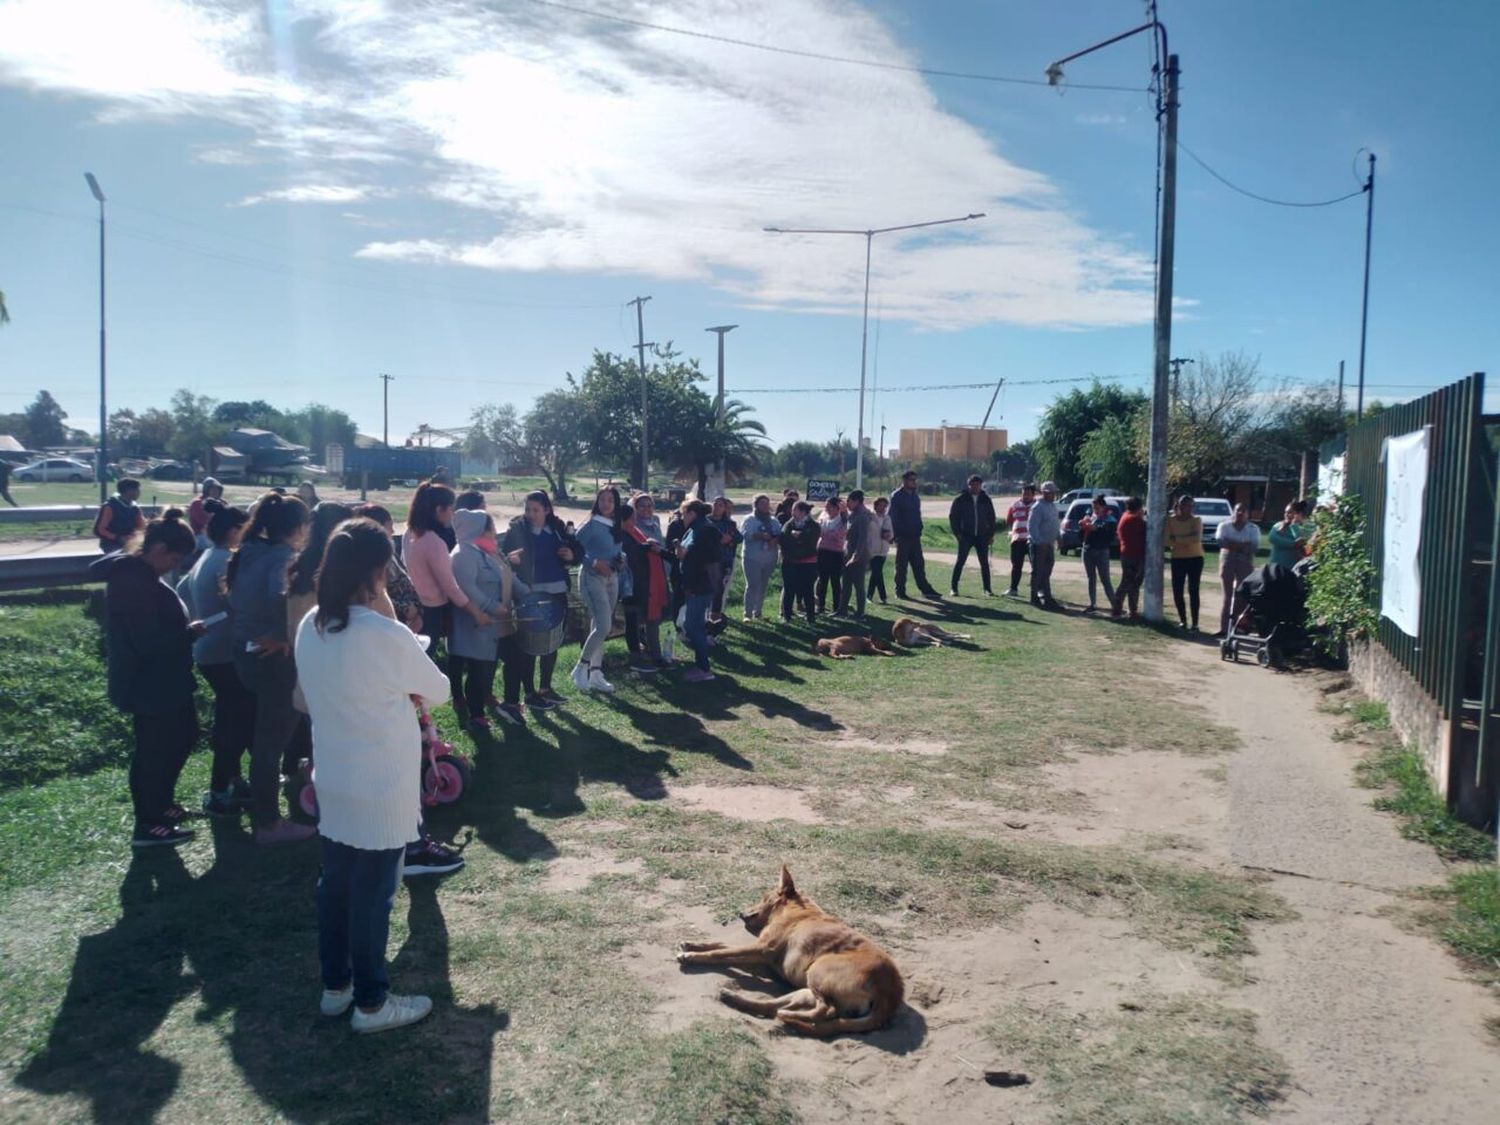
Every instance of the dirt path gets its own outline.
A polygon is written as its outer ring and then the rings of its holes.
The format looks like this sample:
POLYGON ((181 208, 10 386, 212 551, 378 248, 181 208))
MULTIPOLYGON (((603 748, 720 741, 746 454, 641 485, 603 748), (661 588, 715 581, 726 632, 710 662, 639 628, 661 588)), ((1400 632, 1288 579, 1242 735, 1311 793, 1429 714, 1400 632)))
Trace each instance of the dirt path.
POLYGON ((1307 678, 1222 663, 1211 646, 1183 646, 1184 658, 1199 675, 1205 697, 1223 701, 1237 717, 1242 743, 1228 765, 1228 854, 1233 865, 1266 872, 1274 888, 1301 916, 1294 922, 1257 926, 1252 935, 1258 954, 1246 963, 1253 981, 1238 999, 1257 1013, 1261 1041, 1286 1058, 1295 1089, 1277 1117, 1322 1125, 1362 1122, 1444 1123, 1493 1121, 1500 1088, 1500 1054, 1482 1026, 1498 1007, 1433 940, 1401 929, 1381 912, 1396 904, 1398 892, 1442 882, 1445 866, 1427 846, 1402 839, 1390 818, 1370 807, 1370 794, 1351 783, 1355 752, 1331 738, 1336 720, 1315 710, 1319 698, 1307 678))

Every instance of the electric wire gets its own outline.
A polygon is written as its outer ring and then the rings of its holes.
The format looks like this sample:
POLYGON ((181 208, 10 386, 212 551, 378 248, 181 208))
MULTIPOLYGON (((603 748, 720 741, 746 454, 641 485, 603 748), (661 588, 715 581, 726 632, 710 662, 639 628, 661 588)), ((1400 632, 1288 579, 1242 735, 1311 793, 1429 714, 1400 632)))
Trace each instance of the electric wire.
MULTIPOLYGON (((892 71, 921 74, 926 76, 995 83, 1041 87, 1049 87, 1053 84, 1047 79, 1035 79, 923 67, 881 60, 838 55, 747 40, 696 30, 666 25, 552 0, 529 0, 536 5, 610 22, 740 47, 819 61, 861 66, 892 71)), ((1067 89, 1141 93, 1140 87, 1099 84, 1067 83, 1067 89)))
POLYGON ((1362 186, 1358 190, 1329 199, 1316 201, 1287 201, 1264 196, 1239 187, 1209 165, 1205 161, 1179 140, 1178 148, 1185 153, 1216 180, 1237 193, 1266 204, 1284 207, 1299 208, 1319 208, 1329 206, 1363 195, 1366 189, 1362 186))
MULTIPOLYGON (((855 386, 734 388, 735 394, 791 394, 858 393, 859 387, 855 386)), ((1139 374, 1127 375, 1092 376, 1020 381, 1006 380, 1006 386, 1040 386, 1142 379, 1147 376, 1139 374)), ((994 379, 985 382, 952 384, 882 387, 882 393, 911 393, 950 390, 990 389, 994 387, 994 379)))

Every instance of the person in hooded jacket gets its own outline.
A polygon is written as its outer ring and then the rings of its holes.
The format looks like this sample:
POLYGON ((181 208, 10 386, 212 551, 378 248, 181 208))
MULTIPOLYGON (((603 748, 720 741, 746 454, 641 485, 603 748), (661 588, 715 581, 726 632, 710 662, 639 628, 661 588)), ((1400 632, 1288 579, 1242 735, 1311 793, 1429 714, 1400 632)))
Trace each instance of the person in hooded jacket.
POLYGON ((793 506, 792 517, 783 527, 780 539, 782 562, 783 593, 781 603, 781 620, 785 623, 791 622, 797 603, 801 604, 809 623, 816 621, 814 587, 818 572, 818 544, 822 529, 811 517, 812 506, 807 501, 797 501, 793 506))
POLYGON ((306 532, 309 511, 299 499, 274 492, 265 493, 254 506, 240 546, 226 566, 234 663, 241 681, 256 697, 255 730, 251 750, 250 781, 255 842, 266 845, 295 842, 315 836, 316 829, 281 817, 279 775, 284 753, 298 731, 302 716, 293 703, 296 675, 288 626, 286 575, 306 532))
POLYGON ((196 548, 196 539, 180 510, 171 508, 121 549, 94 562, 90 570, 106 583, 105 600, 108 694, 111 704, 132 716, 134 747, 128 777, 134 816, 132 847, 177 846, 194 837, 192 832, 179 827, 187 812, 174 799, 176 783, 199 734, 194 696, 193 641, 205 631, 201 621, 190 621, 186 607, 166 580, 196 548))
POLYGON ((518 632, 501 640, 502 657, 508 665, 514 661, 526 692, 525 707, 534 712, 560 707, 565 700, 552 687, 558 652, 564 640, 570 567, 583 557, 582 548, 555 513, 550 499, 544 491, 533 491, 525 497, 524 515, 512 520, 501 548, 530 593, 528 600, 538 606, 548 604, 552 611, 549 620, 521 619, 518 632), (540 685, 535 680, 539 665, 540 685))
MULTIPOLYGON (((485 511, 455 510, 452 522, 457 544, 451 555, 453 576, 470 602, 478 606, 487 620, 483 625, 467 615, 455 616, 449 648, 451 658, 457 659, 471 727, 482 733, 490 733, 490 723, 484 708, 492 695, 495 672, 500 656, 502 639, 516 632, 515 597, 529 593, 500 552, 493 520, 485 511)), ((519 677, 511 662, 506 663, 505 698, 494 711, 509 724, 525 726, 525 720, 519 704, 519 677)))

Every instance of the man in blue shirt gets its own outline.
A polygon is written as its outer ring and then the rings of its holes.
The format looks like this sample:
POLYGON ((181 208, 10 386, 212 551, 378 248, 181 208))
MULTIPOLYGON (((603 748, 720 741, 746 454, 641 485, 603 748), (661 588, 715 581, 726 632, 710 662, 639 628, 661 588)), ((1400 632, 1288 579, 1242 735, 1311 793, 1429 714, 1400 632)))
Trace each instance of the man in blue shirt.
POLYGON ((941 600, 941 595, 927 580, 921 542, 923 523, 920 497, 917 491, 917 473, 908 470, 902 477, 902 487, 891 494, 889 512, 896 546, 895 591, 898 598, 907 599, 906 586, 907 571, 909 566, 918 588, 925 597, 941 600))

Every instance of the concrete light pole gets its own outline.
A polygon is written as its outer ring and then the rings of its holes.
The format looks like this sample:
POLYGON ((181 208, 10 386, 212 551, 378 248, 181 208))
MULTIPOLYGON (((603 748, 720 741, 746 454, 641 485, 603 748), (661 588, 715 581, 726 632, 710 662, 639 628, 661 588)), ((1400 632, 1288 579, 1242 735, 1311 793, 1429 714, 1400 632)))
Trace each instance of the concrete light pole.
POLYGON ((96 452, 96 474, 101 505, 108 499, 108 485, 106 480, 107 446, 106 309, 105 268, 106 230, 105 202, 106 198, 95 176, 90 172, 85 172, 85 178, 91 192, 99 207, 99 436, 96 452))

